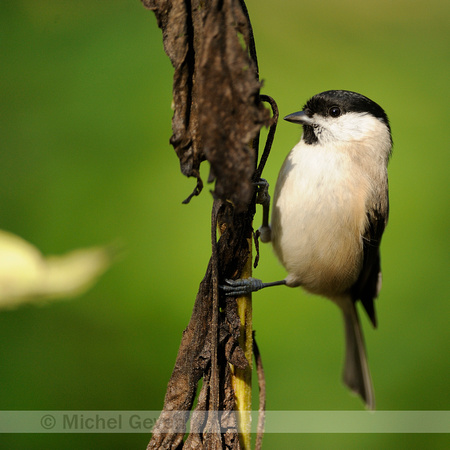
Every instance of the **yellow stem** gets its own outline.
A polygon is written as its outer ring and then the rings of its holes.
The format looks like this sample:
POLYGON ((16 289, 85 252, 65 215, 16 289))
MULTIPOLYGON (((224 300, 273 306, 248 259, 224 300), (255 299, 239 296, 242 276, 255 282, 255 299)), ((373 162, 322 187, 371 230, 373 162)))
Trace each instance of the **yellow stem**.
MULTIPOLYGON (((237 298, 238 313, 241 321, 239 344, 244 351, 246 357, 249 364, 246 369, 240 369, 233 366, 233 374, 232 381, 235 394, 236 406, 238 421, 240 445, 243 450, 250 450, 251 446, 251 410, 252 388, 252 360, 253 348, 252 325, 252 298, 250 293, 249 295, 237 298)), ((249 238, 249 248, 250 254, 241 276, 243 278, 251 277, 252 273, 252 242, 249 238)))

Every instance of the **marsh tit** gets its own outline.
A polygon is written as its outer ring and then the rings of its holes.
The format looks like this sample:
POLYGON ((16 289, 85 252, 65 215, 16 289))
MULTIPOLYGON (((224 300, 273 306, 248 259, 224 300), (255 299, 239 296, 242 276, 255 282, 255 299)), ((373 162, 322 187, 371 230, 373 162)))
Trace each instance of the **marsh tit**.
POLYGON ((228 295, 240 295, 274 285, 300 286, 311 293, 327 297, 340 307, 344 317, 346 346, 343 380, 348 387, 362 397, 369 409, 375 409, 375 399, 356 302, 360 300, 375 328, 377 324, 374 302, 381 288, 380 241, 387 222, 389 209, 387 164, 392 150, 391 131, 387 115, 378 104, 358 93, 341 90, 334 90, 317 94, 306 103, 302 111, 287 115, 284 120, 303 125, 303 134, 299 143, 291 150, 280 171, 274 193, 271 226, 265 219, 259 233, 263 242, 271 241, 276 254, 288 273, 284 280, 266 283, 256 279, 229 280, 223 288, 228 295))

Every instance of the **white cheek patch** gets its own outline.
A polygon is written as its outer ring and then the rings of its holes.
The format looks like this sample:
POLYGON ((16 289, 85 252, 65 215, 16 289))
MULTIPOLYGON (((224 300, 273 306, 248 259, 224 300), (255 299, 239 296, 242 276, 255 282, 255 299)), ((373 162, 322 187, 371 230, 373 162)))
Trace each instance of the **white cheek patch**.
POLYGON ((383 139, 389 132, 385 124, 370 114, 366 113, 361 113, 349 112, 337 118, 329 117, 324 117, 316 114, 312 117, 315 123, 315 132, 321 143, 324 144, 330 142, 336 143, 340 141, 348 142, 351 141, 360 141, 369 137, 377 139, 383 139))

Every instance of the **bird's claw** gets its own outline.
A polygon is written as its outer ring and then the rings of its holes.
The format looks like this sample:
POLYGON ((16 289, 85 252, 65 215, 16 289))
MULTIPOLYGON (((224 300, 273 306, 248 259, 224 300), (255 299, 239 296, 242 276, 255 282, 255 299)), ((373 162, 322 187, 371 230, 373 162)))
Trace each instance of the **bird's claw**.
POLYGON ((257 188, 257 190, 256 203, 261 204, 265 204, 270 201, 270 196, 268 191, 269 187, 269 183, 265 179, 261 178, 256 182, 254 184, 257 188))
POLYGON ((258 291, 264 287, 262 280, 254 278, 248 278, 244 279, 239 279, 235 280, 227 279, 224 281, 228 284, 222 285, 219 287, 224 291, 226 296, 241 296, 250 294, 252 292, 258 291))

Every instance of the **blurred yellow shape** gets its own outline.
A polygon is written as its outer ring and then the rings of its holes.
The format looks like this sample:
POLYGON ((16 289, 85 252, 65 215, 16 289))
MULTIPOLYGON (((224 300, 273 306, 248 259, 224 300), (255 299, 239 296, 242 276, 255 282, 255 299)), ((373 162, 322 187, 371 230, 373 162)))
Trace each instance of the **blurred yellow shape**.
POLYGON ((36 302, 42 300, 76 296, 86 291, 94 284, 98 277, 110 267, 116 252, 113 247, 95 247, 84 249, 79 249, 60 256, 54 256, 44 257, 36 247, 23 239, 11 233, 0 230, 0 309, 16 307, 24 303, 36 302))

